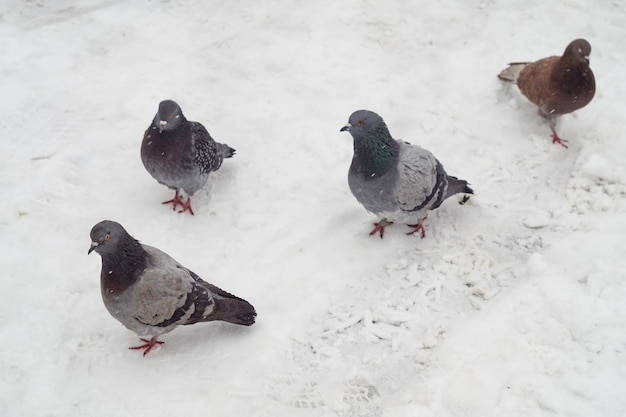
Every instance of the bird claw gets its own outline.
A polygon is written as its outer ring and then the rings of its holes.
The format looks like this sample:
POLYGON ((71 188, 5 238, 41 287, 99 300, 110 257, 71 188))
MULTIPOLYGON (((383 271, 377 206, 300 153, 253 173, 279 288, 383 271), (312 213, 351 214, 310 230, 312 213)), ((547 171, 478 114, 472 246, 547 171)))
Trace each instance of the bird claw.
POLYGON ((129 347, 129 349, 133 350, 137 350, 144 349, 143 356, 145 356, 157 345, 161 345, 165 342, 157 340, 157 335, 149 340, 142 338, 139 339, 144 342, 144 344, 139 346, 129 347))
POLYGON ((191 215, 194 215, 194 213, 191 207, 191 200, 189 196, 187 200, 184 204, 183 204, 181 200, 182 209, 178 211, 178 213, 182 213, 188 210, 191 215))
POLYGON ((172 204, 173 206, 173 210, 175 210, 176 209, 178 205, 180 205, 184 207, 185 203, 182 200, 179 194, 179 192, 177 189, 175 195, 171 200, 164 201, 162 204, 172 204))
POLYGON ((186 211, 189 211, 191 215, 195 215, 191 207, 191 201, 190 197, 188 197, 186 202, 183 202, 182 198, 181 198, 178 190, 176 190, 176 193, 174 197, 170 200, 165 201, 161 204, 172 204, 173 206, 172 210, 176 210, 176 209, 179 205, 183 208, 177 212, 182 213, 186 211))
POLYGON ((563 139, 558 136, 555 130, 552 130, 552 143, 555 144, 559 144, 567 149, 569 147, 564 143, 567 142, 569 141, 564 139, 563 139))
POLYGON ((424 222, 427 218, 427 216, 423 217, 417 224, 410 225, 412 224, 408 224, 408 226, 413 228, 415 229, 411 231, 405 234, 409 235, 412 235, 419 231, 421 232, 421 236, 422 240, 426 236, 425 229, 423 225, 424 222))
POLYGON ((369 233, 370 237, 378 232, 380 236, 381 240, 383 237, 385 228, 389 225, 393 224, 393 222, 390 222, 385 219, 383 219, 379 222, 374 224, 374 229, 369 233))

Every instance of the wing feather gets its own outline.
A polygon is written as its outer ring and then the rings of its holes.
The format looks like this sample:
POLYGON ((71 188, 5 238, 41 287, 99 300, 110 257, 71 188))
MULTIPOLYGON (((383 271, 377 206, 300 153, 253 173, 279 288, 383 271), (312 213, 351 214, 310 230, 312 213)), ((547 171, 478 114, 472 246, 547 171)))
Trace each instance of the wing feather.
MULTIPOLYGON (((151 268, 146 269, 142 275, 141 279, 136 283, 135 310, 136 318, 141 322, 148 325, 164 327, 164 323, 172 324, 172 319, 176 314, 178 309, 185 306, 189 294, 193 289, 193 283, 186 271, 175 268, 151 268)), ((190 315, 193 311, 186 310, 178 319, 182 319, 186 315, 190 315)))
POLYGON ((400 156, 398 166, 399 176, 395 194, 397 200, 401 210, 409 212, 424 209, 432 199, 433 191, 436 191, 438 184, 438 174, 437 170, 438 162, 431 152, 418 146, 409 144, 405 142, 400 142, 400 156))

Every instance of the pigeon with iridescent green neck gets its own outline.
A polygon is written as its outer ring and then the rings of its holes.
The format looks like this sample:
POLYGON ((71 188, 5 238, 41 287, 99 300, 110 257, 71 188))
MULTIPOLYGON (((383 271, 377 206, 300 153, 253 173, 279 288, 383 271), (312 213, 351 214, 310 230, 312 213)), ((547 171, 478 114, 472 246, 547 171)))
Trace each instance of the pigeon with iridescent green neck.
MULTIPOLYGON (((458 193, 473 194, 473 190, 468 185, 467 181, 447 175, 441 163, 427 150, 404 141, 393 139, 383 119, 376 113, 365 110, 358 110, 351 115, 348 123, 340 131, 349 131, 353 138, 354 154, 348 176, 349 187, 356 198, 366 209, 382 218, 375 226, 370 235, 378 233, 383 237, 385 227, 394 222, 406 223, 414 229, 406 234, 413 234, 420 231, 422 238, 426 236, 423 224, 427 217, 428 211, 438 208, 446 198, 458 193)), ((463 203, 470 197, 464 196, 463 203)))

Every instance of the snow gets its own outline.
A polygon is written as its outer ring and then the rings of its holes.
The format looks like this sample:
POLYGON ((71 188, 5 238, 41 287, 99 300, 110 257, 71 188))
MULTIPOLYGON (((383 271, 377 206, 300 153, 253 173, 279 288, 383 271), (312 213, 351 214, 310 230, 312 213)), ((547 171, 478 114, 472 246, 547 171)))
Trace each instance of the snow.
POLYGON ((1 92, 0 219, 3 286, 0 315, 0 416, 168 416, 172 415, 255 416, 626 416, 626 238, 625 60, 626 8, 623 2, 504 0, 426 2, 312 1, 291 5, 275 0, 259 2, 216 1, 5 0, 0 7, 1 92), (100 258, 88 255, 90 227, 106 218, 121 222, 135 238, 164 250, 209 281, 250 301, 258 310, 258 323, 248 329, 216 322, 180 328, 163 337, 165 344, 145 357, 129 349, 138 338, 108 315, 99 291, 100 258), (352 147, 350 135, 338 132, 354 109, 372 109, 384 117, 393 135, 431 149, 451 174, 469 180, 477 194, 463 207, 453 197, 426 220, 427 237, 406 236, 404 225, 389 226, 383 239, 367 236, 376 218, 359 206, 346 185, 352 147), (238 151, 194 198, 195 216, 180 215, 159 204, 172 195, 145 172, 139 157, 140 139, 164 98, 176 99, 189 119, 202 122, 215 138, 238 151), (568 42, 582 36, 592 44, 591 64, 599 87, 589 106, 561 119, 557 128, 570 149, 551 144, 549 127, 515 89, 495 77, 508 62, 534 59, 562 52, 568 42))

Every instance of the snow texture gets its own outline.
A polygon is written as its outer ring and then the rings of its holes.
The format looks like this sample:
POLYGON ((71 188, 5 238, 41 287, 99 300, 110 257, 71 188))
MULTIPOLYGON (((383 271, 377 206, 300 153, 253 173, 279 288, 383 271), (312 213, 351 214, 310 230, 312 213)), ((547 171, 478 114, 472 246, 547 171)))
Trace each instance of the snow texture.
POLYGON ((625 126, 626 6, 623 1, 451 0, 432 1, 309 1, 291 5, 275 0, 258 2, 228 1, 5 0, 0 7, 1 92, 0 220, 3 287, 0 310, 0 416, 159 416, 186 415, 283 417, 334 416, 510 416, 626 416, 626 130, 625 126), (250 301, 258 309, 258 322, 249 329, 215 322, 180 328, 164 337, 165 344, 145 357, 126 348, 139 340, 109 315, 102 303, 99 286, 100 258, 88 255, 90 227, 104 218, 118 221, 143 242, 161 248, 207 280, 250 301), (347 174, 352 154, 352 138, 339 130, 353 111, 364 108, 381 113, 395 136, 430 149, 451 172, 469 181, 477 194, 462 208, 451 198, 429 216, 427 239, 404 235, 404 227, 390 227, 383 240, 367 236, 375 217, 363 210, 348 190, 347 174), (163 98, 177 99, 189 119, 207 123, 213 136, 237 149, 237 157, 222 167, 194 197, 195 217, 173 212, 159 203, 172 196, 143 169, 138 150, 146 124, 163 98), (516 88, 495 77, 508 63, 559 54, 572 39, 584 37, 592 44, 591 64, 599 84, 595 99, 585 108, 559 119, 559 132, 570 149, 551 144, 548 125, 516 88))

